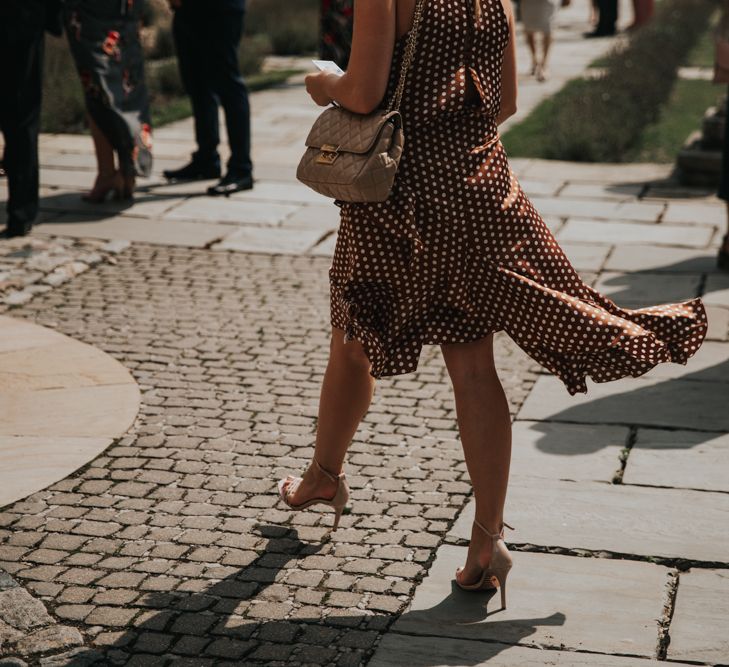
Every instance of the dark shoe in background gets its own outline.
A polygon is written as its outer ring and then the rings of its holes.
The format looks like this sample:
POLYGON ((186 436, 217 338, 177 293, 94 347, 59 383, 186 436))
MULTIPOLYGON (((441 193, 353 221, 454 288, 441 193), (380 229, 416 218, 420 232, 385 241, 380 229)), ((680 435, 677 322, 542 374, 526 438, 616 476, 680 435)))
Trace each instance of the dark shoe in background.
POLYGON ((0 238, 6 238, 4 239, 27 236, 30 232, 32 228, 32 223, 17 223, 9 222, 7 226, 0 234, 0 238))
POLYGON ((617 34, 617 31, 609 31, 595 30, 591 32, 583 33, 584 37, 589 38, 609 37, 617 34))
POLYGON ((219 166, 213 165, 204 165, 193 161, 181 168, 174 170, 164 170, 163 174, 166 179, 170 181, 184 181, 207 180, 220 178, 221 170, 219 166))
POLYGON ((228 173, 225 177, 221 179, 219 183, 207 189, 207 194, 211 196, 228 196, 236 192, 253 189, 253 179, 251 175, 243 175, 232 173, 228 173))

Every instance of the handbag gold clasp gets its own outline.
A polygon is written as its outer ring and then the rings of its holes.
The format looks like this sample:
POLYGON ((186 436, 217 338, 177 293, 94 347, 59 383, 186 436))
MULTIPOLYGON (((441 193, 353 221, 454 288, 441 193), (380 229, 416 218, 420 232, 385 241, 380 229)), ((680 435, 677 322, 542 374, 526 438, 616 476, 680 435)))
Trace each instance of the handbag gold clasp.
POLYGON ((320 153, 316 159, 316 163, 326 165, 332 165, 339 156, 339 146, 325 144, 320 147, 320 153))

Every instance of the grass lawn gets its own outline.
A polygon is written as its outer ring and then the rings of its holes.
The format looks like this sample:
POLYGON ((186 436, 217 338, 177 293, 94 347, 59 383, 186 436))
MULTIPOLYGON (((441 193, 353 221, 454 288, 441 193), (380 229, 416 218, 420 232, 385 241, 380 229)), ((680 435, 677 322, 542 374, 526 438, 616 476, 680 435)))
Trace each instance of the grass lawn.
POLYGON ((674 161, 678 150, 690 133, 700 127, 701 119, 706 109, 716 103, 726 90, 724 86, 717 86, 708 81, 696 80, 678 80, 673 90, 669 103, 664 109, 658 121, 646 128, 640 142, 629 155, 627 161, 632 162, 647 162, 670 163, 674 161))
MULTIPOLYGON (((707 108, 715 104, 726 91, 725 86, 717 86, 706 80, 686 80, 678 79, 667 102, 661 110, 658 120, 643 129, 639 142, 623 157, 625 162, 647 162, 670 163, 674 161, 678 150, 690 133, 700 127, 702 117, 707 108)), ((567 83, 560 91, 537 106, 525 119, 505 133, 501 139, 510 157, 528 157, 551 158, 550 149, 553 143, 550 131, 561 104, 586 84, 584 79, 576 79, 567 83)), ((713 31, 718 14, 711 22, 710 28, 705 32, 686 58, 685 66, 696 67, 712 67, 714 55, 713 31)), ((605 59, 599 59, 591 65, 601 67, 605 65, 605 59)))

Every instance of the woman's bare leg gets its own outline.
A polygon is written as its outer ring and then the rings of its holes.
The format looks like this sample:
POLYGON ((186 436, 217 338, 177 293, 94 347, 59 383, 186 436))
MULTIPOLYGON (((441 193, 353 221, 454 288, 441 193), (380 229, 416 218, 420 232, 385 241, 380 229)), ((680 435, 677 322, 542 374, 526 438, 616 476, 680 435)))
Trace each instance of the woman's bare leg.
MULTIPOLYGON (((330 348, 330 356, 321 389, 314 457, 325 470, 337 475, 341 470, 347 449, 370 405, 376 380, 370 375, 370 364, 360 343, 354 340, 344 343, 344 331, 333 327, 330 348)), ((312 465, 303 476, 302 482, 290 499, 291 504, 298 504, 314 497, 332 498, 338 485, 312 465)))
POLYGON ((528 46, 531 56, 531 74, 534 75, 538 68, 537 46, 536 41, 536 36, 534 32, 530 31, 526 31, 526 38, 528 46))
POLYGON ((547 33, 543 33, 542 38, 542 55, 541 64, 543 69, 546 70, 548 65, 548 60, 552 43, 552 38, 551 31, 547 33))
POLYGON ((112 145, 89 114, 87 118, 95 149, 95 153, 97 161, 97 181, 109 180, 113 177, 116 171, 114 156, 114 151, 112 145))
MULTIPOLYGON (((492 533, 497 533, 501 526, 508 482, 511 453, 511 422, 508 403, 496 370, 493 353, 493 334, 474 342, 440 346, 453 386, 460 435, 468 471, 473 486, 476 506, 476 518, 492 533)), ((472 533, 466 565, 460 577, 462 583, 471 583, 477 579, 482 568, 487 566, 491 553, 491 541, 477 526, 472 533)))

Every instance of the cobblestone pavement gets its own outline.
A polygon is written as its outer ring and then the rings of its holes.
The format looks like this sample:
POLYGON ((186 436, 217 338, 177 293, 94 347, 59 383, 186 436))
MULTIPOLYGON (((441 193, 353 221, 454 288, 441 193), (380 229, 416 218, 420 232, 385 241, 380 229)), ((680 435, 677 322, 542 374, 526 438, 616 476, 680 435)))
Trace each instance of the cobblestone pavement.
POLYGON ((125 241, 107 242, 102 240, 41 237, 29 237, 4 240, 0 245, 0 313, 7 311, 10 307, 20 305, 29 301, 36 295, 47 292, 100 263, 115 263, 114 256, 130 244, 125 241))
MULTIPOLYGON (((321 541, 332 521, 326 510, 291 513, 276 500, 275 480, 287 473, 301 471, 310 458, 320 380, 327 354, 326 260, 135 246, 119 255, 117 266, 104 265, 12 312, 102 348, 130 368, 143 390, 142 410, 132 431, 76 475, 5 510, 0 516, 0 566, 46 606, 58 623, 54 625, 27 592, 17 586, 0 593, 2 652, 24 658, 84 643, 77 656, 43 661, 39 664, 207 665, 212 664, 360 664, 405 604, 430 564, 434 551, 469 496, 470 487, 456 436, 453 407, 437 348, 428 348, 417 374, 380 382, 373 407, 351 448, 346 467, 353 491, 351 508, 331 541, 321 541), (16 622, 6 611, 19 603, 35 621, 16 622)), ((499 360, 514 412, 518 409, 534 379, 536 369, 505 339, 499 339, 499 360)))

